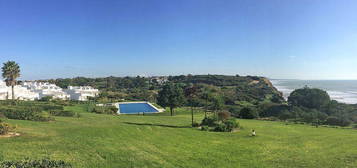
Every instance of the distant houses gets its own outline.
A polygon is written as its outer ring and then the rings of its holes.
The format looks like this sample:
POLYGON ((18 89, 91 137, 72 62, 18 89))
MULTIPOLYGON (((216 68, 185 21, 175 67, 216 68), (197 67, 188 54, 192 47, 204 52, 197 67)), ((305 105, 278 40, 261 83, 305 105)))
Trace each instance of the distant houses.
POLYGON ((68 87, 65 91, 66 93, 70 95, 70 99, 73 100, 85 101, 88 100, 89 97, 94 97, 98 95, 99 94, 99 90, 94 88, 90 86, 68 86, 68 87))
MULTIPOLYGON (((67 100, 71 100, 86 101, 90 97, 94 97, 99 94, 99 90, 94 88, 90 86, 70 86, 66 89, 63 89, 54 84, 46 83, 48 82, 42 82, 28 81, 23 83, 20 85, 16 85, 14 89, 15 91, 15 99, 22 100, 38 100, 44 97, 51 97, 57 99, 67 100)), ((11 98, 11 87, 7 87, 5 82, 0 81, 0 100, 6 100, 7 98, 11 98)))
MULTIPOLYGON (((24 82, 23 81, 22 86, 25 87, 32 92, 40 94, 39 95, 38 100, 44 97, 48 97, 49 96, 55 99, 57 99, 68 100, 70 97, 70 95, 66 93, 65 93, 63 89, 59 87, 54 84, 52 84, 45 82, 24 82)), ((16 90, 15 92, 15 97, 16 95, 16 90)))
POLYGON ((9 90, 7 86, 6 87, 6 83, 0 80, 0 100, 4 100, 7 99, 8 95, 8 90, 9 90))

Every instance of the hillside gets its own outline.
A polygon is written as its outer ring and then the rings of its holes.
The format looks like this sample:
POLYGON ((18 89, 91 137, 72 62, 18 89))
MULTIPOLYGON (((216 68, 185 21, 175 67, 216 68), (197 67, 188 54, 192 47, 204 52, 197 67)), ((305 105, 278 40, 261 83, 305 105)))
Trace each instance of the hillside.
POLYGON ((267 100, 283 101, 282 95, 270 82, 267 78, 252 76, 243 76, 235 75, 237 76, 217 75, 181 75, 178 76, 145 77, 117 77, 95 78, 91 78, 79 77, 75 78, 44 80, 48 82, 54 83, 63 88, 65 88, 70 85, 76 85, 81 86, 88 85, 99 89, 106 94, 105 96, 111 96, 111 99, 143 100, 156 101, 157 92, 165 82, 169 82, 180 83, 184 86, 190 84, 197 84, 206 85, 208 87, 216 87, 215 90, 219 90, 225 98, 226 105, 232 105, 239 104, 239 101, 246 101, 255 104, 262 101, 267 100))

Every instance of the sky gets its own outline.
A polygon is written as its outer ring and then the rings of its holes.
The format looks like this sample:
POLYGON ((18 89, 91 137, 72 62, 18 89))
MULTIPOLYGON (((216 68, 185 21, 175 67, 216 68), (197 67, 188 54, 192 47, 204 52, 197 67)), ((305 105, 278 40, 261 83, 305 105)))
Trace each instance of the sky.
POLYGON ((21 78, 26 80, 73 77, 81 76, 92 77, 145 75, 143 76, 194 74, 256 75, 277 79, 357 79, 357 0, 351 0, 31 0, 0 0, 0 63, 10 60, 18 62, 21 67, 21 78))

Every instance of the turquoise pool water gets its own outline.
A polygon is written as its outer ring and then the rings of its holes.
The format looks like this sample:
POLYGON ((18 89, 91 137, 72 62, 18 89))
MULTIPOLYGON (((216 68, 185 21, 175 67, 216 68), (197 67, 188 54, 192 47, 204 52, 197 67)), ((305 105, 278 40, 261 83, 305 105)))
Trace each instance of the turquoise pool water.
POLYGON ((159 111, 157 110, 147 103, 126 103, 124 104, 119 104, 120 113, 125 114, 129 114, 146 113, 154 113, 159 111))

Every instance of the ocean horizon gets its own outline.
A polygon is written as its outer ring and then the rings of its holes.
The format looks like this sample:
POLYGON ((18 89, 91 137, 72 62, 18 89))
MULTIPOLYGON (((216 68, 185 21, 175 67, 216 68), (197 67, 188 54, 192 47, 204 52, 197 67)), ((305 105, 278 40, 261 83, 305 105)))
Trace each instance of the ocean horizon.
POLYGON ((279 91, 283 93, 284 98, 287 99, 291 92, 297 89, 307 86, 311 88, 318 88, 327 91, 331 98, 332 99, 342 103, 351 104, 357 104, 357 80, 309 80, 287 79, 271 79, 271 81, 274 87, 276 87, 279 91))

